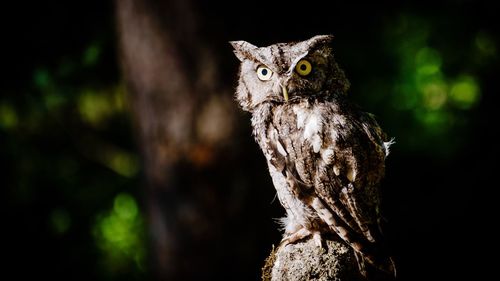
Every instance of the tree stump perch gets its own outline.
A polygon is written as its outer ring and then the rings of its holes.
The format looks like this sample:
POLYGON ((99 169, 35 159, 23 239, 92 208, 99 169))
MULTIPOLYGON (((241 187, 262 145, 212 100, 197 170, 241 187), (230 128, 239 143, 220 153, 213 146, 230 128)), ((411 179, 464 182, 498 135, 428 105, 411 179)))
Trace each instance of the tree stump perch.
POLYGON ((359 271, 353 250, 348 246, 341 242, 332 240, 323 240, 323 247, 321 248, 316 245, 313 239, 308 239, 294 244, 289 244, 283 247, 282 246, 272 250, 264 265, 262 277, 262 281, 288 281, 311 280, 323 281, 330 280, 340 281, 355 280, 364 280, 359 271))

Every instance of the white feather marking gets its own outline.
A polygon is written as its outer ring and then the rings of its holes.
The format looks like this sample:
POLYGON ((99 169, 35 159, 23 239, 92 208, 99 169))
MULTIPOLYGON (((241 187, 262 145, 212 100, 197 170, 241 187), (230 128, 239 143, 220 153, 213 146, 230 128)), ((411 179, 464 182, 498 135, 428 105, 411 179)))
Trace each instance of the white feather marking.
POLYGON ((333 160, 334 153, 334 149, 331 147, 329 147, 329 148, 321 150, 321 157, 322 159, 327 165, 331 163, 333 160))
POLYGON ((336 115, 334 118, 334 122, 335 122, 340 125, 342 126, 346 126, 347 124, 347 120, 344 116, 340 115, 336 115))
POLYGON ((308 111, 298 106, 296 106, 292 108, 297 117, 297 128, 303 128, 305 125, 305 121, 308 115, 308 111))
POLYGON ((287 156, 287 152, 286 151, 283 147, 281 143, 278 140, 277 143, 277 148, 280 154, 281 154, 286 157, 287 156))
POLYGON ((340 170, 338 166, 334 165, 333 168, 333 170, 336 176, 339 176, 340 174, 340 170))
POLYGON ((293 110, 297 117, 297 128, 303 128, 303 138, 309 141, 315 153, 319 153, 322 145, 321 133, 322 127, 322 120, 320 114, 303 107, 299 105, 294 107, 293 110))
POLYGON ((332 141, 336 142, 338 138, 338 132, 334 129, 332 129, 330 133, 330 134, 332 141))
POLYGON ((393 137, 390 141, 386 142, 383 143, 385 151, 385 157, 387 157, 389 155, 390 151, 390 149, 389 149, 391 145, 395 143, 395 139, 393 137))
POLYGON ((356 179, 356 171, 354 169, 350 169, 347 171, 347 175, 346 175, 348 179, 350 182, 354 182, 356 179))
POLYGON ((319 153, 322 143, 322 141, 319 135, 317 134, 315 134, 312 139, 311 143, 313 148, 313 150, 315 153, 319 153))
POLYGON ((304 132, 304 138, 307 139, 311 139, 311 138, 314 134, 318 134, 320 130, 321 125, 321 121, 319 117, 315 114, 310 114, 305 127, 304 132))
POLYGON ((304 135, 303 133, 304 138, 310 142, 314 152, 317 153, 319 152, 322 145, 322 140, 320 136, 322 128, 322 121, 320 115, 313 113, 312 112, 309 116, 304 129, 304 135))

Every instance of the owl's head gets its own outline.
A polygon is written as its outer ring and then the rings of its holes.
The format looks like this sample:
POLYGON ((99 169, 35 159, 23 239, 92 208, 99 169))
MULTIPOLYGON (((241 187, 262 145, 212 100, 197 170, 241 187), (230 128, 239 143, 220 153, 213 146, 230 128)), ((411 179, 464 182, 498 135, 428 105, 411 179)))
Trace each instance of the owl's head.
POLYGON ((230 42, 234 49, 234 53, 241 62, 239 82, 236 93, 236 98, 243 109, 250 112, 259 105, 269 101, 282 103, 299 101, 303 99, 320 98, 327 98, 334 95, 342 95, 349 89, 349 83, 343 72, 338 66, 334 59, 331 47, 332 35, 319 35, 305 41, 293 43, 280 43, 260 48, 244 41, 234 41, 230 42))

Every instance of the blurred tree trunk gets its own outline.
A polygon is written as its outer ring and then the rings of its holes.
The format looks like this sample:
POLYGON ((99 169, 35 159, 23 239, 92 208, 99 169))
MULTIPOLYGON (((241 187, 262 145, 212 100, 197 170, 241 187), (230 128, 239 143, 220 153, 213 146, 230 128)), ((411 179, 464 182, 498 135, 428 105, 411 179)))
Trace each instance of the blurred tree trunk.
POLYGON ((155 266, 153 270, 158 280, 204 280, 217 278, 226 268, 221 262, 229 259, 221 248, 227 239, 228 218, 231 214, 227 207, 228 195, 231 188, 231 170, 235 161, 228 146, 232 138, 236 106, 232 101, 232 94, 219 83, 216 56, 200 30, 196 15, 190 1, 115 0, 122 70, 130 96, 140 148, 142 152, 146 179, 146 202, 152 242, 151 249, 155 266))

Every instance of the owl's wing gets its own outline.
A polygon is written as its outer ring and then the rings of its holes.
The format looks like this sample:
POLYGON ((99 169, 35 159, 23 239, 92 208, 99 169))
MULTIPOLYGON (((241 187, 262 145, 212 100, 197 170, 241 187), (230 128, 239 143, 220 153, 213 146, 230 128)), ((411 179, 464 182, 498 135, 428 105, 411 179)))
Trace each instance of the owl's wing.
POLYGON ((286 177, 290 188, 297 198, 313 208, 325 223, 368 262, 385 271, 393 271, 393 266, 383 252, 381 256, 379 245, 381 238, 381 232, 378 224, 380 217, 378 210, 379 206, 378 184, 384 174, 384 160, 386 153, 384 146, 385 136, 379 126, 371 116, 362 114, 353 119, 342 122, 333 118, 327 122, 323 122, 312 131, 301 130, 292 126, 286 130, 287 134, 283 134, 275 128, 271 128, 271 137, 269 143, 274 153, 271 162, 286 177))
POLYGON ((338 133, 343 130, 334 123, 326 128, 331 132, 337 132, 336 134, 329 134, 334 157, 327 159, 318 159, 317 163, 318 169, 315 177, 322 178, 328 177, 333 180, 329 182, 318 180, 316 186, 317 195, 327 202, 329 207, 347 211, 346 215, 341 216, 355 232, 371 243, 381 242, 381 232, 379 224, 380 218, 379 208, 380 204, 379 191, 379 184, 384 174, 386 152, 384 148, 385 135, 371 115, 361 114, 349 122, 350 126, 342 128, 345 132, 343 137, 337 137, 338 133), (348 222, 352 219, 356 223, 348 222))
MULTIPOLYGON (((379 185, 385 170, 385 158, 388 153, 388 144, 385 135, 375 120, 371 115, 360 112, 353 116, 344 116, 348 120, 343 124, 332 122, 326 123, 323 134, 325 146, 325 151, 333 150, 331 157, 316 157, 315 191, 317 196, 346 224, 349 233, 347 241, 360 255, 360 260, 365 260, 379 269, 395 275, 395 268, 392 260, 385 247, 380 226, 381 216, 379 212, 380 203, 379 190, 379 185)), ((361 268, 364 262, 358 260, 361 268)))

